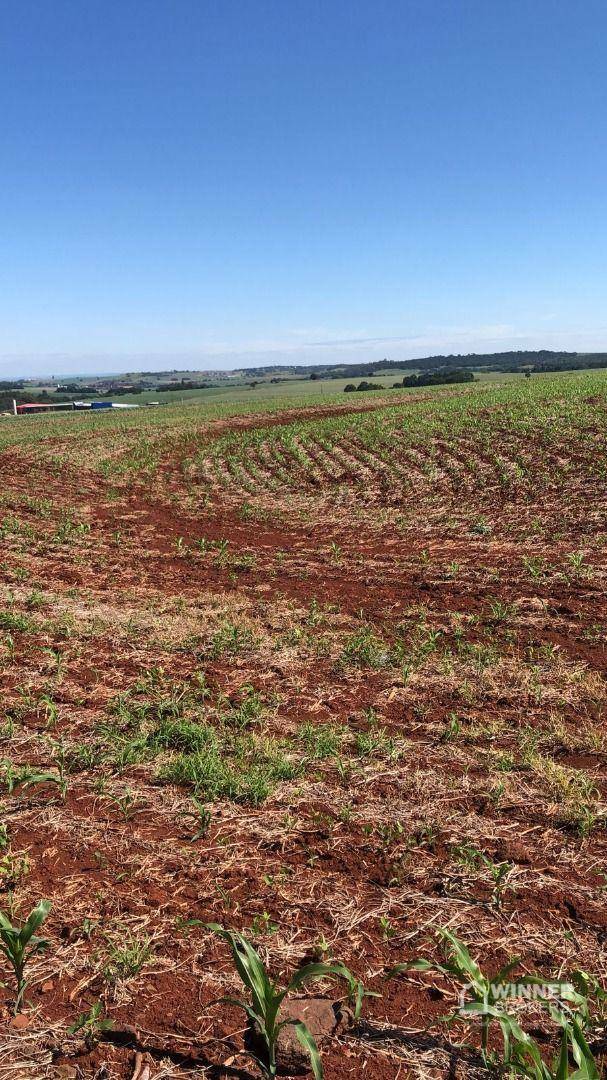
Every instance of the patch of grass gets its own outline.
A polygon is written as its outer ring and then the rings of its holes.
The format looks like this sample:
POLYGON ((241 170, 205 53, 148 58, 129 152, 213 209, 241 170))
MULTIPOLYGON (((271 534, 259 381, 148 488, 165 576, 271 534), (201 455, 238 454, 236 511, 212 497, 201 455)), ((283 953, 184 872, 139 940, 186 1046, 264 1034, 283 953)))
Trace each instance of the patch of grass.
POLYGON ((602 809, 600 805, 598 791, 592 779, 582 770, 566 767, 537 752, 529 751, 525 758, 525 765, 538 778, 550 797, 557 801, 561 809, 561 816, 565 824, 572 824, 584 837, 592 830, 602 809))
POLYGON ((382 728, 373 727, 366 731, 356 733, 355 742, 355 748, 358 755, 362 757, 382 757, 395 760, 402 754, 402 750, 391 736, 382 728))
POLYGON ((260 721, 265 707, 260 695, 253 686, 247 684, 239 689, 241 697, 239 703, 231 708, 222 718, 224 723, 239 730, 243 730, 260 721))
POLYGON ((391 662, 390 647, 369 627, 364 627, 347 638, 339 658, 339 665, 345 667, 369 667, 375 669, 379 669, 389 666, 391 662))
POLYGON ((321 759, 337 756, 343 747, 344 741, 347 735, 347 729, 340 726, 328 724, 317 724, 307 721, 299 729, 298 736, 304 744, 307 755, 315 759, 321 759))
POLYGON ((296 778, 300 767, 285 753, 284 744, 268 739, 257 739, 247 735, 241 735, 232 740, 221 740, 215 731, 213 737, 206 745, 204 751, 179 754, 159 768, 158 778, 163 782, 192 788, 196 795, 207 800, 225 799, 236 802, 258 805, 266 800, 279 782, 296 778))
POLYGON ((102 972, 105 979, 111 983, 127 980, 138 974, 153 955, 153 942, 151 937, 147 935, 137 935, 132 929, 124 928, 116 938, 107 938, 108 946, 105 962, 102 967, 102 972))
POLYGON ((146 741, 149 748, 155 751, 162 749, 180 750, 189 753, 202 751, 207 747, 215 747, 217 739, 216 733, 211 725, 186 719, 173 720, 168 718, 160 721, 148 735, 146 741))
POLYGON ((0 629, 11 632, 32 633, 38 632, 39 627, 36 621, 28 615, 21 615, 11 611, 5 610, 0 612, 0 629))
POLYGON ((224 655, 238 655, 253 650, 256 644, 255 638, 250 628, 240 626, 226 620, 212 637, 208 652, 210 658, 215 659, 224 655))

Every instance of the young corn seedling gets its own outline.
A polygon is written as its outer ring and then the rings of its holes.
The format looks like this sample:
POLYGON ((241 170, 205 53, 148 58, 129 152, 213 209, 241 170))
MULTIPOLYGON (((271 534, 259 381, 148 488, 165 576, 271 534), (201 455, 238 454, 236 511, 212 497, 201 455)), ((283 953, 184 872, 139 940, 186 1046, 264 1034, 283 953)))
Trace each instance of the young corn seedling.
POLYGON ((544 1061, 534 1040, 529 1038, 525 1044, 514 1043, 510 1064, 511 1074, 534 1080, 601 1080, 601 1075, 586 1039, 580 1022, 574 1018, 569 1020, 562 1013, 558 1021, 562 1029, 559 1051, 551 1066, 544 1061), (570 1060, 572 1056, 575 1063, 573 1071, 570 1071, 570 1060))
MULTIPOLYGON (((444 1018, 447 1022, 479 1016, 481 1021, 481 1048, 484 1060, 489 1064, 489 1035, 491 1024, 497 1022, 501 1031, 503 1042, 503 1065, 510 1066, 514 1045, 524 1048, 532 1041, 515 1020, 503 1007, 503 995, 499 990, 507 981, 508 976, 519 961, 515 960, 506 965, 492 978, 484 974, 465 946, 456 936, 446 929, 440 929, 439 935, 445 943, 445 964, 436 964, 421 958, 394 967, 388 974, 388 978, 410 971, 430 972, 434 971, 453 978, 462 985, 468 999, 452 1014, 444 1018)), ((517 977, 517 986, 538 985, 541 980, 531 977, 517 977)))
POLYGON ((480 850, 467 844, 463 844, 454 850, 459 860, 472 870, 480 867, 486 869, 490 876, 493 887, 491 901, 498 910, 502 907, 503 897, 506 890, 514 891, 514 886, 509 883, 509 878, 514 868, 512 863, 507 861, 495 862, 480 850))
POLYGON ((17 991, 14 1009, 15 1014, 19 1011, 27 985, 27 981, 24 974, 26 963, 32 956, 46 948, 49 943, 44 939, 36 936, 37 931, 45 920, 51 908, 51 903, 43 899, 32 911, 22 926, 13 925, 7 915, 0 911, 0 949, 11 965, 15 976, 17 991))
POLYGON ((508 879, 513 869, 513 864, 506 861, 497 863, 485 857, 484 861, 490 873, 493 884, 492 901, 496 908, 500 909, 502 905, 504 892, 508 889, 514 891, 514 886, 509 883, 508 879))
POLYGON ((53 762, 57 765, 58 775, 57 783, 61 792, 62 797, 65 801, 68 785, 67 775, 68 761, 68 753, 67 748, 62 739, 57 740, 49 739, 53 754, 53 762))
POLYGON ((281 1005, 288 994, 298 989, 307 981, 332 976, 346 980, 349 990, 348 998, 355 1003, 355 1018, 359 1017, 365 992, 363 986, 342 963, 310 963, 299 968, 290 979, 286 987, 282 988, 271 979, 259 955, 247 939, 240 933, 227 930, 215 923, 208 923, 207 928, 222 937, 230 947, 235 968, 245 988, 250 993, 250 1002, 229 998, 219 999, 224 1003, 238 1007, 245 1012, 254 1031, 259 1034, 264 1050, 264 1058, 253 1057, 267 1077, 276 1077, 278 1068, 277 1059, 278 1041, 281 1030, 287 1025, 294 1026, 300 1044, 308 1054, 315 1080, 322 1080, 323 1074, 321 1059, 315 1040, 304 1022, 278 1018, 281 1005))
POLYGON ((461 732, 461 724, 455 712, 449 714, 449 719, 439 738, 439 743, 446 743, 457 737, 461 732))
POLYGON ((538 976, 516 977, 515 985, 505 981, 517 961, 507 964, 491 981, 481 970, 462 943, 447 930, 440 930, 440 935, 446 942, 447 963, 434 965, 422 959, 398 966, 390 972, 389 976, 408 970, 428 971, 433 970, 453 977, 462 984, 468 999, 452 1014, 444 1019, 450 1021, 476 1015, 481 1017, 481 1042, 483 1055, 488 1065, 496 1064, 502 1070, 507 1067, 509 1076, 527 1077, 531 1080, 600 1080, 600 1073, 586 1038, 585 1030, 591 1022, 591 1003, 598 1006, 602 1017, 607 995, 595 978, 582 971, 573 972, 570 982, 548 981, 538 976), (551 1066, 546 1064, 536 1043, 503 1007, 504 999, 519 997, 530 997, 547 1006, 551 1019, 562 1029, 559 1052, 551 1066), (504 1048, 502 1060, 498 1062, 488 1051, 489 1025, 497 1020, 502 1033, 504 1048), (531 992, 534 986, 540 991, 536 996, 531 992), (575 1064, 572 1073, 570 1069, 571 1057, 575 1064))
POLYGON ((586 1033, 593 1023, 604 1023, 607 995, 595 977, 582 970, 577 970, 571 973, 571 983, 561 987, 559 1007, 548 1005, 551 1018, 561 1027, 561 1042, 560 1051, 553 1064, 552 1072, 547 1070, 544 1062, 532 1056, 531 1073, 532 1080, 600 1080, 601 1073, 586 1039, 586 1033), (576 1064, 573 1073, 569 1073, 569 1061, 571 1056, 576 1064), (592 1011, 598 1011, 598 1016, 592 1017, 592 1011))
POLYGON ((342 558, 342 549, 336 542, 332 542, 330 546, 331 559, 335 564, 340 565, 342 558))
POLYGON ((75 1022, 68 1029, 69 1034, 75 1034, 81 1031, 88 1049, 92 1049, 99 1041, 101 1035, 105 1032, 113 1028, 113 1021, 102 1017, 103 1009, 102 1001, 98 1000, 91 1007, 88 1013, 84 1013, 80 1014, 75 1022))
POLYGON ((196 796, 192 796, 190 801, 193 807, 193 811, 184 811, 181 815, 193 822, 193 833, 190 838, 190 842, 194 843, 206 836, 210 828, 212 817, 211 812, 196 796))
POLYGON ((4 769, 2 779, 6 783, 8 794, 13 794, 17 788, 49 783, 57 784, 64 798, 67 785, 65 780, 59 775, 48 772, 35 772, 30 765, 25 765, 17 769, 8 759, 1 763, 4 769))
POLYGON ((29 861, 27 853, 14 853, 11 851, 6 851, 0 855, 0 883, 3 889, 7 890, 11 895, 17 887, 20 881, 28 875, 30 867, 29 861))
POLYGON ((50 729, 56 726, 59 716, 59 711, 56 704, 48 694, 44 694, 39 698, 37 706, 38 711, 44 716, 46 729, 50 729))
POLYGON ((126 822, 141 808, 142 802, 129 788, 120 796, 106 795, 107 800, 118 808, 126 822))
POLYGON ((592 569, 586 561, 584 553, 580 551, 569 553, 566 557, 572 568, 574 575, 590 577, 592 576, 592 569))
POLYGON ((228 558, 228 553, 229 541, 226 539, 219 539, 214 546, 216 547, 217 551, 216 560, 216 564, 221 567, 226 565, 228 558))
POLYGON ((540 556, 523 556, 522 562, 525 569, 533 581, 539 581, 545 578, 547 568, 545 559, 540 556))
POLYGON ((607 994, 595 978, 582 970, 572 972, 571 983, 558 984, 558 1000, 554 1002, 548 1000, 548 1010, 552 1019, 561 1029, 560 1048, 551 1066, 545 1064, 533 1039, 524 1046, 515 1044, 513 1048, 512 1065, 514 1074, 534 1080, 601 1080, 601 1073, 587 1040, 586 1031, 592 1022, 591 1009, 598 1006, 599 1022, 603 1020, 607 994), (574 1063, 572 1073, 569 1066, 572 1058, 574 1063))

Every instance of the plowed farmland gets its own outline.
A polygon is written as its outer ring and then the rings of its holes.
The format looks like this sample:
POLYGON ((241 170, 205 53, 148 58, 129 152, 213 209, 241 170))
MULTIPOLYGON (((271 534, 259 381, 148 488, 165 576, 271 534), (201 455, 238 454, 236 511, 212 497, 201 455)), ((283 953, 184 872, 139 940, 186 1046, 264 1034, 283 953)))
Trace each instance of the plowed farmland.
MULTIPOLYGON (((38 933, 49 943, 29 959, 20 1012, 10 961, 0 956, 0 1078, 258 1078, 244 1012, 218 999, 241 997, 242 987, 226 943, 207 923, 242 932, 282 986, 303 963, 344 963, 368 993, 359 1004, 343 978, 325 976, 292 994, 334 1001, 339 1023, 318 1040, 325 1078, 489 1078, 504 1060, 498 1021, 482 1054, 480 1020, 472 1012, 443 1023, 458 1005, 459 980, 440 969, 454 934, 489 977, 515 959, 514 980, 530 976, 584 986, 584 1034, 600 1075, 606 1048, 601 991, 607 977, 607 749, 606 706, 607 376, 578 373, 429 393, 336 396, 323 406, 274 403, 254 414, 192 406, 98 418, 82 414, 7 420, 0 426, 0 798, 0 908, 18 925, 42 898, 53 905, 38 933), (391 968, 421 958, 433 965, 388 976, 391 968)), ((561 1029, 543 1000, 518 999, 507 1007, 547 1064, 560 1049, 561 1029)))

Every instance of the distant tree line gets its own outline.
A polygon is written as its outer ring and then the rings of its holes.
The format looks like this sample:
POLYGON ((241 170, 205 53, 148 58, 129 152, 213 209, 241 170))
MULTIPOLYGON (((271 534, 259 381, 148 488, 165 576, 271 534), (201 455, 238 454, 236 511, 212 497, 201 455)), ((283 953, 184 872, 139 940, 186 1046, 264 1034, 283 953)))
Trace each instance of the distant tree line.
POLYGON ((243 369, 243 375, 251 377, 266 377, 270 374, 287 374, 313 379, 368 378, 382 371, 410 369, 424 371, 451 368, 508 372, 576 370, 582 368, 607 367, 607 353, 582 353, 566 351, 540 350, 513 350, 504 352, 438 355, 424 357, 403 361, 387 360, 371 361, 355 364, 281 365, 243 369))
MULTIPOLYGON (((549 371, 577 370, 589 368, 595 369, 607 367, 607 354, 598 353, 594 354, 566 354, 567 358, 564 362, 562 359, 551 358, 538 360, 527 369, 535 372, 549 371)), ((521 370, 520 367, 514 370, 521 370)))
POLYGON ((128 394, 138 394, 149 391, 158 392, 175 392, 187 390, 211 389, 218 384, 205 380, 193 380, 184 378, 179 381, 163 382, 156 384, 149 383, 139 384, 110 385, 106 388, 92 387, 85 384, 65 384, 62 388, 66 393, 80 396, 85 395, 118 396, 128 394))
MULTIPOLYGON (((62 390, 53 392, 56 394, 65 393, 71 395, 81 396, 85 392, 85 388, 80 383, 68 383, 66 384, 62 384, 62 390)), ((94 395, 98 393, 98 389, 91 387, 86 387, 86 394, 89 395, 94 395)))
POLYGON ((344 387, 344 392, 356 392, 378 390, 382 390, 383 388, 380 384, 376 384, 365 381, 361 381, 357 386, 352 383, 348 384, 344 387))
POLYGON ((416 387, 455 383, 461 383, 475 381, 474 375, 472 371, 459 368, 454 369, 431 372, 425 374, 413 375, 404 377, 402 381, 393 384, 393 388, 406 387, 416 387))
MULTIPOLYGON (((462 383, 475 381, 473 372, 462 369, 454 369, 426 373, 417 375, 406 376, 400 381, 392 384, 392 388, 415 387, 429 386, 443 384, 462 383)), ((349 382, 344 388, 344 392, 360 392, 384 389, 381 385, 363 380, 357 385, 349 382)))
POLYGON ((160 392, 178 391, 189 390, 199 390, 210 389, 218 385, 208 381, 200 381, 187 379, 183 379, 178 382, 159 383, 154 389, 160 392))
MULTIPOLYGON (((421 371, 452 368, 459 369, 483 369, 495 371, 517 371, 530 366, 550 362, 560 365, 557 369, 565 368, 578 357, 578 353, 556 352, 545 350, 534 351, 526 350, 478 354, 460 354, 438 355, 406 361, 399 366, 403 368, 417 369, 421 371)), ((607 367, 607 353, 604 360, 607 367)))

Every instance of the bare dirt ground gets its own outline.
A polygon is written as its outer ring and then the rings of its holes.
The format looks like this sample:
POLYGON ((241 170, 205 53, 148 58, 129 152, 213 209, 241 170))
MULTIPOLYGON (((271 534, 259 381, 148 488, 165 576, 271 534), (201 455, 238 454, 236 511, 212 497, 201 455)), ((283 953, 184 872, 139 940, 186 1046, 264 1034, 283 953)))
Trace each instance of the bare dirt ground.
MULTIPOLYGON (((326 1079, 488 1076, 476 1051, 458 1048, 464 1034, 438 1022, 454 1005, 453 984, 421 973, 386 981, 388 968, 418 956, 441 959, 437 928, 453 930, 489 973, 516 956, 523 972, 559 978, 580 967, 603 979, 607 968, 606 729, 605 484, 571 448, 554 447, 535 473, 513 474, 515 441, 504 426, 501 469, 475 442, 475 433, 394 451, 394 473, 353 441, 308 448, 305 469, 258 444, 245 487, 227 460, 207 462, 204 448, 221 434, 334 416, 327 409, 226 421, 157 460, 152 471, 100 473, 98 467, 62 459, 60 441, 42 453, 11 448, 2 457, 0 668, 3 690, 3 848, 0 854, 0 907, 24 916, 42 896, 54 904, 44 930, 51 946, 32 961, 24 1014, 13 1020, 14 986, 4 964, 0 1077, 229 1077, 259 1075, 243 1047, 243 1014, 215 1000, 241 991, 224 944, 203 926, 211 920, 246 932, 275 974, 286 974, 310 958, 343 960, 378 997, 366 997, 360 1023, 321 1044, 326 1079), (67 1029, 97 1002, 115 1027, 93 1039, 67 1029)), ((548 1049, 555 1032, 541 1010, 526 1011, 538 1043, 548 1049)), ((337 998, 344 987, 325 982, 311 992, 337 998)))

